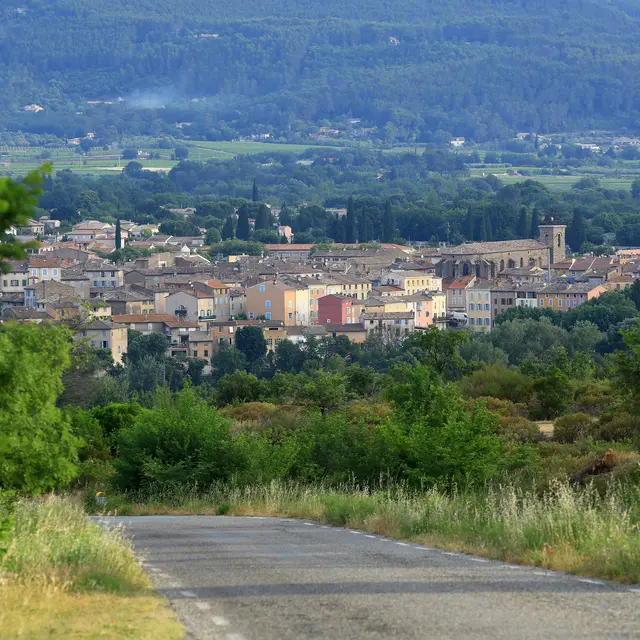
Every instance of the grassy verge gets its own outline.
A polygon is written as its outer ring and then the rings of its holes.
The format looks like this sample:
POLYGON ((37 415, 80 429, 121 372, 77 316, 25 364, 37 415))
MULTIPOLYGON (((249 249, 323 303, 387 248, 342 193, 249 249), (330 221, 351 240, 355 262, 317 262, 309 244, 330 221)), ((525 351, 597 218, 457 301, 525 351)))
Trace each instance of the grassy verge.
POLYGON ((414 541, 454 551, 473 553, 494 559, 533 565, 628 583, 640 583, 640 487, 613 487, 604 496, 593 489, 579 489, 560 482, 544 493, 526 492, 510 487, 479 491, 442 492, 435 489, 421 493, 411 493, 398 489, 372 492, 346 488, 306 487, 302 485, 272 483, 271 485, 242 488, 212 488, 209 492, 167 491, 145 496, 117 496, 110 499, 107 509, 123 514, 217 514, 298 517, 414 541))
POLYGON ((136 560, 127 541, 119 530, 105 531, 88 521, 83 510, 64 499, 52 497, 42 500, 17 502, 8 516, 6 511, 0 570, 0 630, 3 638, 132 638, 153 637, 160 640, 172 640, 184 637, 184 632, 173 614, 153 592, 149 580, 136 560))

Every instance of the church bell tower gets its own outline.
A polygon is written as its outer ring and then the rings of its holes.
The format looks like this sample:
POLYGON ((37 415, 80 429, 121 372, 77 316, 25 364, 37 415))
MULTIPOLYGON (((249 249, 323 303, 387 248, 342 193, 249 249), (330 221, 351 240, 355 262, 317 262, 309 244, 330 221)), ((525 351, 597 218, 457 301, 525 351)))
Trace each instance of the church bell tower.
POLYGON ((551 264, 563 261, 566 257, 566 225, 558 224, 554 222, 553 218, 549 218, 542 221, 539 227, 539 241, 546 246, 551 248, 551 264))

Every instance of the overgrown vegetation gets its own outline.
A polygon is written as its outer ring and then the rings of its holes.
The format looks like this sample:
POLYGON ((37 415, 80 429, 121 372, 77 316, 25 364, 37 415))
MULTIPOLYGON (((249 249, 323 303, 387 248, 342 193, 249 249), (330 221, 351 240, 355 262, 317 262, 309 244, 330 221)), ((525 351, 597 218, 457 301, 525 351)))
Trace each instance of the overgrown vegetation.
POLYGON ((274 483, 249 486, 213 488, 204 492, 196 488, 161 491, 113 498, 107 508, 126 514, 217 514, 273 516, 298 517, 404 539, 451 550, 479 554, 493 559, 537 565, 552 569, 634 583, 640 583, 640 537, 638 530, 640 496, 638 486, 610 487, 603 495, 593 488, 587 490, 571 487, 565 483, 554 483, 542 493, 525 491, 513 485, 503 485, 492 488, 456 487, 446 490, 435 487, 419 492, 409 492, 398 486, 378 490, 353 484, 337 487, 274 483))
POLYGON ((152 593, 150 583, 121 530, 100 528, 97 524, 89 522, 83 509, 66 499, 51 496, 45 499, 33 500, 14 500, 10 495, 0 493, 0 569, 0 622, 3 638, 55 636, 80 637, 140 637, 150 634, 163 640, 183 637, 182 629, 173 616, 152 593))

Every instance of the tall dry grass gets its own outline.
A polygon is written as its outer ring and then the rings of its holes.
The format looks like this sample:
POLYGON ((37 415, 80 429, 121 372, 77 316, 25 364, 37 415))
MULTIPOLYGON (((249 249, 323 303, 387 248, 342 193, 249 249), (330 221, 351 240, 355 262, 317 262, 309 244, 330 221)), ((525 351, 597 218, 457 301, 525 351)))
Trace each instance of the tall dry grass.
POLYGON ((405 538, 453 550, 477 553, 496 559, 529 564, 632 583, 640 583, 640 487, 613 485, 603 494, 592 488, 583 489, 559 481, 542 493, 506 485, 495 488, 442 491, 436 488, 420 492, 409 492, 400 487, 374 490, 355 486, 331 487, 274 482, 267 485, 240 487, 213 487, 205 491, 196 487, 162 490, 143 495, 117 496, 111 499, 108 508, 124 514, 210 514, 287 516, 312 519, 338 526, 346 526, 398 538, 405 538))
POLYGON ((12 515, 13 522, 9 540, 0 569, 13 580, 26 583, 35 582, 52 585, 71 590, 133 591, 148 588, 149 582, 140 565, 135 559, 130 545, 119 529, 104 530, 88 520, 83 509, 64 498, 52 496, 37 500, 24 500, 16 503, 12 515))

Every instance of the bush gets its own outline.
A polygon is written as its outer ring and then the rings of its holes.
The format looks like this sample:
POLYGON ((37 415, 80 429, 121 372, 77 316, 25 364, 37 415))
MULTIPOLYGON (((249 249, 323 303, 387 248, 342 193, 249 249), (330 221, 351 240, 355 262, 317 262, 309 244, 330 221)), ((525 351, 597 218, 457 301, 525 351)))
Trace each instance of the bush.
POLYGON ((530 443, 539 441, 543 438, 539 426, 523 417, 513 416, 501 416, 498 421, 498 433, 504 437, 524 443, 530 443))
POLYGON ((116 473, 114 483, 124 490, 143 489, 155 484, 162 485, 198 484, 206 486, 218 480, 226 479, 240 468, 238 454, 231 437, 229 421, 217 410, 195 395, 194 389, 188 388, 174 395, 163 389, 155 397, 156 406, 153 411, 140 413, 132 426, 121 431, 118 440, 119 458, 115 461, 116 473))
POLYGON ((533 393, 533 380, 520 372, 500 364, 489 365, 465 378, 459 383, 461 392, 464 398, 491 397, 521 403, 528 403, 533 393))
POLYGON ((275 404, 264 402, 247 402, 241 405, 225 407, 222 412, 231 418, 239 422, 257 422, 269 417, 279 409, 275 404))
POLYGON ((598 434, 599 439, 610 441, 616 441, 629 440, 633 439, 635 432, 640 429, 640 418, 625 412, 626 413, 617 413, 611 416, 605 416, 601 417, 599 425, 598 434))
POLYGON ((578 386, 575 396, 575 402, 574 406, 576 411, 593 415, 598 415, 608 408, 615 400, 615 390, 610 381, 596 380, 592 380, 578 386))
POLYGON ((582 413, 574 413, 576 414, 566 415, 559 418, 554 422, 554 439, 559 442, 568 443, 573 443, 582 438, 597 435, 597 424, 589 415, 582 413))

